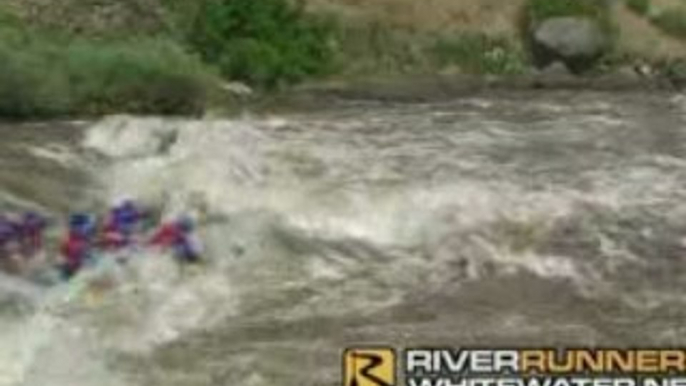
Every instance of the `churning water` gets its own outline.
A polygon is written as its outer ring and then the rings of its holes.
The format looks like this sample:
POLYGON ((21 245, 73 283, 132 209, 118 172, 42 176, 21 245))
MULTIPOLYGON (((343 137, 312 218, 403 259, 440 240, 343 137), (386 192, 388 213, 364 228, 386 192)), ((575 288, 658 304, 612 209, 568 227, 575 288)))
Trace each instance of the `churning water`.
POLYGON ((161 209, 166 216, 190 212, 203 219, 200 234, 209 268, 181 276, 170 258, 140 249, 130 265, 117 272, 117 285, 97 302, 87 301, 74 287, 45 288, 0 276, 0 386, 90 386, 339 385, 340 352, 349 344, 426 345, 517 345, 544 344, 684 345, 686 339, 686 97, 662 94, 559 93, 519 93, 424 104, 399 104, 349 100, 322 111, 228 121, 114 117, 92 124, 5 125, 0 150, 0 202, 6 208, 38 207, 60 217, 70 209, 102 210, 113 200, 130 196, 161 209))

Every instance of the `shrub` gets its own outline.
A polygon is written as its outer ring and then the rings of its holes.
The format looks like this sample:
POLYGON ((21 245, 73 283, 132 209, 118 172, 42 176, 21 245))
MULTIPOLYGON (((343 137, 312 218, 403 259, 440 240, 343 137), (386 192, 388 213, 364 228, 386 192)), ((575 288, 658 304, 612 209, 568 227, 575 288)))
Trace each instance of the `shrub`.
POLYGON ((46 116, 66 113, 67 108, 64 103, 65 99, 60 97, 54 87, 56 83, 53 76, 35 67, 36 63, 35 58, 23 53, 17 53, 3 44, 0 48, 0 97, 0 117, 25 118, 32 116, 46 116))
POLYGON ((655 25, 666 33, 680 39, 686 39, 686 10, 681 7, 672 7, 661 12, 652 19, 653 24, 655 25))
POLYGON ((636 13, 640 15, 648 15, 651 7, 650 0, 626 0, 626 4, 629 9, 636 13))
POLYGON ((329 46, 330 30, 322 21, 308 14, 299 6, 293 5, 286 0, 207 0, 201 7, 189 33, 188 37, 191 44, 207 62, 217 65, 225 77, 238 80, 265 87, 273 87, 302 80, 306 76, 322 74, 327 70, 330 63, 331 51, 329 46))
POLYGON ((479 74, 515 74, 523 72, 525 65, 525 59, 522 51, 511 42, 503 38, 495 38, 480 34, 465 34, 440 38, 432 47, 431 54, 440 66, 452 64, 458 65, 463 71, 479 74))
POLYGON ((89 41, 76 41, 66 48, 64 54, 64 71, 70 81, 71 92, 79 110, 97 114, 115 111, 123 111, 133 113, 184 114, 199 112, 205 104, 211 76, 201 63, 173 43, 162 39, 154 39, 135 42, 116 42, 103 45, 89 41))
POLYGON ((197 59, 184 52, 178 45, 163 39, 148 39, 125 41, 99 41, 67 37, 56 34, 47 34, 17 26, 2 25, 0 31, 0 116, 7 118, 17 118, 85 114, 98 114, 118 112, 168 114, 194 113, 202 109, 210 86, 211 72, 197 59))
POLYGON ((202 8, 205 0, 198 0, 194 1, 184 0, 161 0, 161 4, 165 13, 165 20, 167 28, 166 33, 173 35, 179 40, 182 41, 188 36, 190 36, 192 27, 202 8))
POLYGON ((53 60, 54 56, 48 51, 46 46, 35 41, 34 37, 19 25, 15 19, 4 19, 8 14, 4 14, 3 19, 12 22, 0 25, 0 117, 22 118, 33 116, 47 116, 67 113, 69 102, 68 92, 63 94, 59 91, 66 91, 67 83, 67 78, 60 75, 53 60))

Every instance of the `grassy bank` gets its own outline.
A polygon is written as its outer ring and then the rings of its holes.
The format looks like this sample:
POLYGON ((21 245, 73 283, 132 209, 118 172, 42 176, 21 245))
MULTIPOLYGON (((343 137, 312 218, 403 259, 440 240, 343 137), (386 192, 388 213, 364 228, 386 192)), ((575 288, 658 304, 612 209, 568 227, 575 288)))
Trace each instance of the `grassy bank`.
POLYGON ((164 15, 161 21, 147 15, 143 27, 127 29, 122 20, 94 22, 79 14, 83 12, 106 13, 90 8, 79 9, 80 0, 56 2, 56 14, 51 16, 49 7, 33 19, 20 18, 5 11, 0 16, 0 116, 14 118, 80 115, 97 115, 122 112, 144 114, 192 114, 202 112, 217 94, 218 85, 225 81, 241 81, 259 90, 283 89, 294 83, 320 78, 352 78, 434 73, 447 71, 477 74, 515 74, 525 69, 525 57, 516 41, 472 32, 449 32, 417 31, 373 20, 348 21, 329 13, 311 14, 298 5, 282 0, 210 0, 191 3, 178 0, 163 0, 158 10, 148 14, 164 15), (72 12, 74 20, 52 19, 72 12), (157 33, 150 35, 150 25, 158 25, 157 33))
POLYGON ((653 24, 655 25, 663 31, 668 34, 679 39, 686 40, 686 5, 682 6, 669 8, 662 11, 653 17, 652 20, 653 24))
MULTIPOLYGON (((526 42, 527 28, 521 28, 555 16, 584 16, 595 20, 614 34, 611 10, 602 0, 514 0, 504 6, 500 0, 428 0, 432 8, 423 9, 415 0, 370 0, 363 2, 344 0, 197 0, 129 0, 115 3, 95 2, 87 0, 7 0, 0 8, 0 117, 20 118, 118 113, 161 114, 200 114, 210 105, 225 107, 226 95, 220 86, 226 81, 240 81, 263 93, 287 89, 294 84, 322 79, 347 80, 419 76, 435 74, 512 75, 526 73, 532 66, 526 42)), ((653 23, 672 35, 681 35, 685 30, 682 17, 651 18, 653 23)), ((625 0, 637 14, 647 15, 652 7, 648 0, 625 0)), ((625 56, 634 60, 641 55, 634 53, 625 56)))
POLYGON ((335 28, 334 41, 337 48, 334 61, 336 77, 351 78, 378 76, 418 75, 440 73, 459 73, 481 75, 511 75, 523 72, 526 67, 526 57, 519 42, 509 38, 474 32, 452 32, 444 33, 415 31, 374 22, 340 25, 335 28))
POLYGON ((678 39, 686 40, 686 3, 682 5, 676 5, 670 4, 665 7, 655 7, 650 0, 625 0, 627 7, 638 15, 647 18, 657 28, 666 34, 678 39))
POLYGON ((0 117, 17 118, 80 115, 96 115, 119 112, 167 114, 187 114, 200 112, 207 101, 213 76, 210 69, 171 40, 160 37, 137 39, 104 40, 73 36, 59 31, 29 28, 19 20, 8 14, 3 14, 0 30, 0 117))

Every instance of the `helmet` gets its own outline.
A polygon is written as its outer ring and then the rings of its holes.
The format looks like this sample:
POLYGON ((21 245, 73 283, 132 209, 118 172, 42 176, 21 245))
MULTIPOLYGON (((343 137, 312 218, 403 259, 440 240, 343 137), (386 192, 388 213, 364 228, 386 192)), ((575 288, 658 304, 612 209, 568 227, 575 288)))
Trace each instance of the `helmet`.
POLYGON ((29 211, 24 212, 22 217, 24 221, 34 221, 43 220, 44 218, 42 215, 34 211, 29 210, 29 211))
POLYGON ((182 231, 187 232, 191 232, 194 228, 194 223, 192 219, 189 217, 185 216, 180 218, 177 221, 177 225, 182 231))
POLYGON ((123 201, 122 201, 120 205, 119 206, 120 209, 127 210, 136 210, 136 206, 133 200, 128 199, 123 201))
POLYGON ((14 233, 14 229, 11 221, 4 215, 0 215, 0 239, 5 238, 12 235, 14 233))
POLYGON ((72 227, 76 227, 85 225, 89 223, 90 222, 90 218, 89 214, 85 213, 75 213, 70 215, 69 220, 69 225, 72 227))
POLYGON ((111 212, 114 219, 118 222, 128 222, 135 218, 138 212, 136 204, 131 200, 124 200, 118 205, 113 208, 111 212))
POLYGON ((93 223, 92 219, 90 215, 86 213, 76 213, 71 215, 70 214, 69 223, 69 228, 70 230, 88 234, 92 231, 93 223))
POLYGON ((46 223, 46 218, 40 214, 34 211, 27 211, 23 213, 22 218, 22 222, 27 225, 36 226, 44 226, 46 223))

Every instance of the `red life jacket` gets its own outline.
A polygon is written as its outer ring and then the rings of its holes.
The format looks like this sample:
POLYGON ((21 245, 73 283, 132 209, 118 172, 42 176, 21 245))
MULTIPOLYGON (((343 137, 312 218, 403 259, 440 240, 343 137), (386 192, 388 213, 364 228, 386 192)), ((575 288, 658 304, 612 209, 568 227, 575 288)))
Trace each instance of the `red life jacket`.
POLYGON ((115 249, 120 248, 126 246, 127 241, 125 235, 122 234, 116 225, 113 221, 108 221, 103 229, 100 240, 100 244, 105 248, 111 249, 115 249))
POLYGON ((179 244, 185 240, 185 233, 175 224, 171 223, 169 224, 165 224, 155 233, 150 242, 153 245, 169 247, 179 244))
POLYGON ((71 232, 61 245, 61 252, 68 265, 72 267, 77 267, 81 265, 83 259, 84 259, 88 249, 88 241, 84 238, 71 232))

